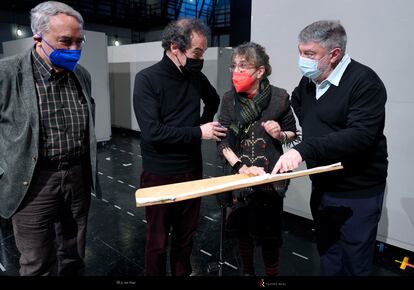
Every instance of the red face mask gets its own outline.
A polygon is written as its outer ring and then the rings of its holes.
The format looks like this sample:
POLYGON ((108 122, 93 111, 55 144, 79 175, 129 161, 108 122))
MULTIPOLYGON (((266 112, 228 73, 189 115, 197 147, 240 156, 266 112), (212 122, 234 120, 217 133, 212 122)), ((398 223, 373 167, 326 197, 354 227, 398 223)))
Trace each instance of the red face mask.
POLYGON ((248 92, 252 87, 255 82, 255 80, 247 71, 245 72, 233 72, 232 77, 233 84, 237 93, 244 92, 248 92))

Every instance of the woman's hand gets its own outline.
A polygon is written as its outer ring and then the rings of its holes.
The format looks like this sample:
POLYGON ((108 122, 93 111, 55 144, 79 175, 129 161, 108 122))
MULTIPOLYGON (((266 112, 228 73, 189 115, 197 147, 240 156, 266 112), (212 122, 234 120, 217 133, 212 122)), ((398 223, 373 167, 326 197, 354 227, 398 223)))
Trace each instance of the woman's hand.
POLYGON ((271 120, 269 120, 265 122, 260 123, 265 130, 271 137, 280 141, 282 141, 284 138, 281 128, 278 122, 271 120))
POLYGON ((252 175, 254 176, 266 174, 263 167, 251 166, 249 167, 245 165, 244 165, 239 169, 239 173, 242 174, 252 175))

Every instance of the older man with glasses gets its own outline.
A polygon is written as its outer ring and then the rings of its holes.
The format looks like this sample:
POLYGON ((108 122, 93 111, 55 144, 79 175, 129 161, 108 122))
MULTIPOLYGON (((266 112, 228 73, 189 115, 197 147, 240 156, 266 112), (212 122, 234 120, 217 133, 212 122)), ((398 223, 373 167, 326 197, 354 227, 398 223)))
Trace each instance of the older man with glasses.
POLYGON ((20 275, 51 275, 58 257, 58 275, 75 275, 82 266, 85 252, 86 227, 90 203, 91 188, 96 191, 96 140, 94 132, 94 102, 91 96, 91 82, 89 73, 78 63, 84 41, 82 16, 68 5, 58 2, 51 1, 41 3, 31 10, 31 27, 33 32, 34 46, 24 54, 10 57, 0 61, 0 215, 5 218, 12 218, 15 239, 20 255, 20 275))

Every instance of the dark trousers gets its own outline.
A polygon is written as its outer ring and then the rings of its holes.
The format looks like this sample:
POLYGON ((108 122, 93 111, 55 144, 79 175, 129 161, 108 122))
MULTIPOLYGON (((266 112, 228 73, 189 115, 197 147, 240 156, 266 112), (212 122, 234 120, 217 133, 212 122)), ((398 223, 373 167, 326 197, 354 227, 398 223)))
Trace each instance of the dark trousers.
MULTIPOLYGON (((280 242, 276 239, 267 237, 261 239, 262 258, 265 266, 265 276, 279 276, 279 266, 280 246, 280 242)), ((254 261, 255 239, 250 235, 246 232, 238 234, 238 238, 240 254, 243 266, 243 275, 256 275, 254 267, 254 261)))
MULTIPOLYGON (((193 242, 193 235, 198 224, 201 198, 197 198, 174 203, 150 206, 146 207, 147 232, 145 256, 145 276, 166 276, 167 251, 169 234, 171 229, 170 262, 171 276, 187 276, 191 274, 192 270, 190 259, 193 242)), ((143 171, 141 175, 141 188, 174 183, 202 179, 202 172, 194 172, 190 173, 164 176, 158 175, 143 171)))
POLYGON ((384 193, 382 192, 373 197, 361 198, 338 198, 323 194, 313 192, 311 199, 311 208, 313 217, 315 222, 316 238, 318 248, 320 256, 320 274, 324 276, 366 276, 371 275, 373 259, 374 257, 378 223, 381 215, 384 193))
POLYGON ((91 195, 91 174, 87 166, 77 164, 65 170, 51 170, 47 168, 39 168, 36 172, 28 192, 20 207, 12 219, 14 234, 17 247, 21 255, 20 260, 20 275, 25 276, 52 275, 56 259, 58 258, 58 275, 76 275, 78 270, 83 267, 83 260, 85 252, 86 228, 91 195))

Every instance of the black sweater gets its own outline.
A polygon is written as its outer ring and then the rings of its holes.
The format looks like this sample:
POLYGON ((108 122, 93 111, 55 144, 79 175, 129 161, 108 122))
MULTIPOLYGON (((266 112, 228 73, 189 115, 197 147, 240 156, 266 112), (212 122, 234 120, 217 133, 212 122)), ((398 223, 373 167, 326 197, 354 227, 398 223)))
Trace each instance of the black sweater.
POLYGON ((211 85, 205 75, 201 73, 189 75, 184 75, 176 66, 168 56, 164 54, 163 60, 139 72, 135 77, 133 101, 135 114, 141 131, 141 150, 144 170, 157 174, 175 174, 191 172, 202 169, 201 144, 201 133, 200 124, 212 121, 214 116, 217 111, 220 101, 215 89, 211 85), (205 104, 203 114, 200 118, 200 99, 205 104))
POLYGON ((338 87, 331 85, 325 94, 316 101, 315 94, 315 84, 305 77, 302 78, 298 86, 292 94, 292 105, 302 127, 303 133, 303 142, 295 146, 307 164, 309 168, 337 162, 343 162, 344 170, 323 174, 318 174, 311 177, 315 189, 332 195, 346 197, 359 197, 368 196, 380 193, 384 188, 386 180, 388 163, 386 138, 383 133, 385 118, 386 90, 381 80, 373 70, 353 60, 346 69, 341 79, 338 87))

